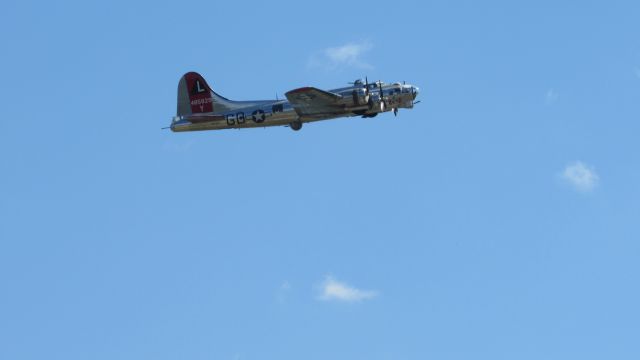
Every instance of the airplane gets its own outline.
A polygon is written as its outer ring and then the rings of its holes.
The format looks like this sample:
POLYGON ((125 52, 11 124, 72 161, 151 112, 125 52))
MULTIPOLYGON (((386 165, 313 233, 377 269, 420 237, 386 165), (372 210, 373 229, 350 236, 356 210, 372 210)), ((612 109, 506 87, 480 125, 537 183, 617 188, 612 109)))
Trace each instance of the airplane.
POLYGON ((419 91, 418 87, 403 83, 386 84, 380 81, 373 83, 356 79, 350 86, 327 91, 312 87, 303 87, 288 91, 285 95, 288 100, 232 101, 214 92, 201 75, 195 72, 188 72, 179 80, 177 114, 173 119, 169 128, 175 132, 275 126, 288 126, 296 132, 302 128, 303 123, 352 116, 360 116, 371 119, 381 113, 393 111, 396 116, 399 108, 411 108, 420 101, 415 101, 419 91))

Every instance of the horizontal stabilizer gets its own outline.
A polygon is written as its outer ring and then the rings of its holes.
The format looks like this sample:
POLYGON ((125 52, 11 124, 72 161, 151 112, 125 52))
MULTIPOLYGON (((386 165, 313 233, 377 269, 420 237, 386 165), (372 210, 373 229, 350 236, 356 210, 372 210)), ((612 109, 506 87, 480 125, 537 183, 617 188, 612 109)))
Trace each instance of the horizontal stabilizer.
POLYGON ((195 124, 198 123, 206 123, 218 121, 222 121, 226 120, 224 115, 204 114, 194 114, 190 115, 182 116, 178 117, 179 120, 186 120, 190 122, 195 124))

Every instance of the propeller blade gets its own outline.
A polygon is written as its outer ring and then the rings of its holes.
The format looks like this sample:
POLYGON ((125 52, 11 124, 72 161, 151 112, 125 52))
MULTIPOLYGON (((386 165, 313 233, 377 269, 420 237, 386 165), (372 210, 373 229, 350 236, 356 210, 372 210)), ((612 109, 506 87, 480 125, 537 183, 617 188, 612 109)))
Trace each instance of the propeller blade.
POLYGON ((412 101, 412 107, 416 104, 415 99, 415 89, 412 85, 411 87, 411 91, 412 101))

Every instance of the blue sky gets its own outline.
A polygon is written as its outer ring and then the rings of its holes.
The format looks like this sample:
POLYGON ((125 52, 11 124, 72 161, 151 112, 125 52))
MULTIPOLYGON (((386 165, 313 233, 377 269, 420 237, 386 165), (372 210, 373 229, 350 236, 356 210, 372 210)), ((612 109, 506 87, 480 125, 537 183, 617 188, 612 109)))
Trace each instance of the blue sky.
POLYGON ((640 330, 640 173, 638 140, 640 107, 640 4, 632 1, 542 2, 485 1, 326 2, 206 2, 180 3, 115 1, 106 3, 6 1, 0 14, 0 95, 3 112, 0 130, 0 358, 5 359, 557 359, 638 359, 640 330), (366 119, 352 118, 308 124, 299 132, 278 128, 176 134, 161 129, 175 113, 177 81, 184 72, 199 71, 216 91, 232 99, 272 98, 299 86, 338 87, 359 77, 419 85, 421 103, 413 110, 366 119))

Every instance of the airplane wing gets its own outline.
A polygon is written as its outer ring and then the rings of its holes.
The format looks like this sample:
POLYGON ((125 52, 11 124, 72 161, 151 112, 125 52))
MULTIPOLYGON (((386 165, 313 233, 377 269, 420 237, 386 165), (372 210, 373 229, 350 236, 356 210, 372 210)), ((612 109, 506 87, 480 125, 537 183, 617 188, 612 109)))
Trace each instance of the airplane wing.
POLYGON ((285 95, 299 116, 308 116, 320 114, 338 112, 342 107, 337 102, 342 99, 342 96, 337 94, 312 87, 305 87, 289 91, 285 95))

